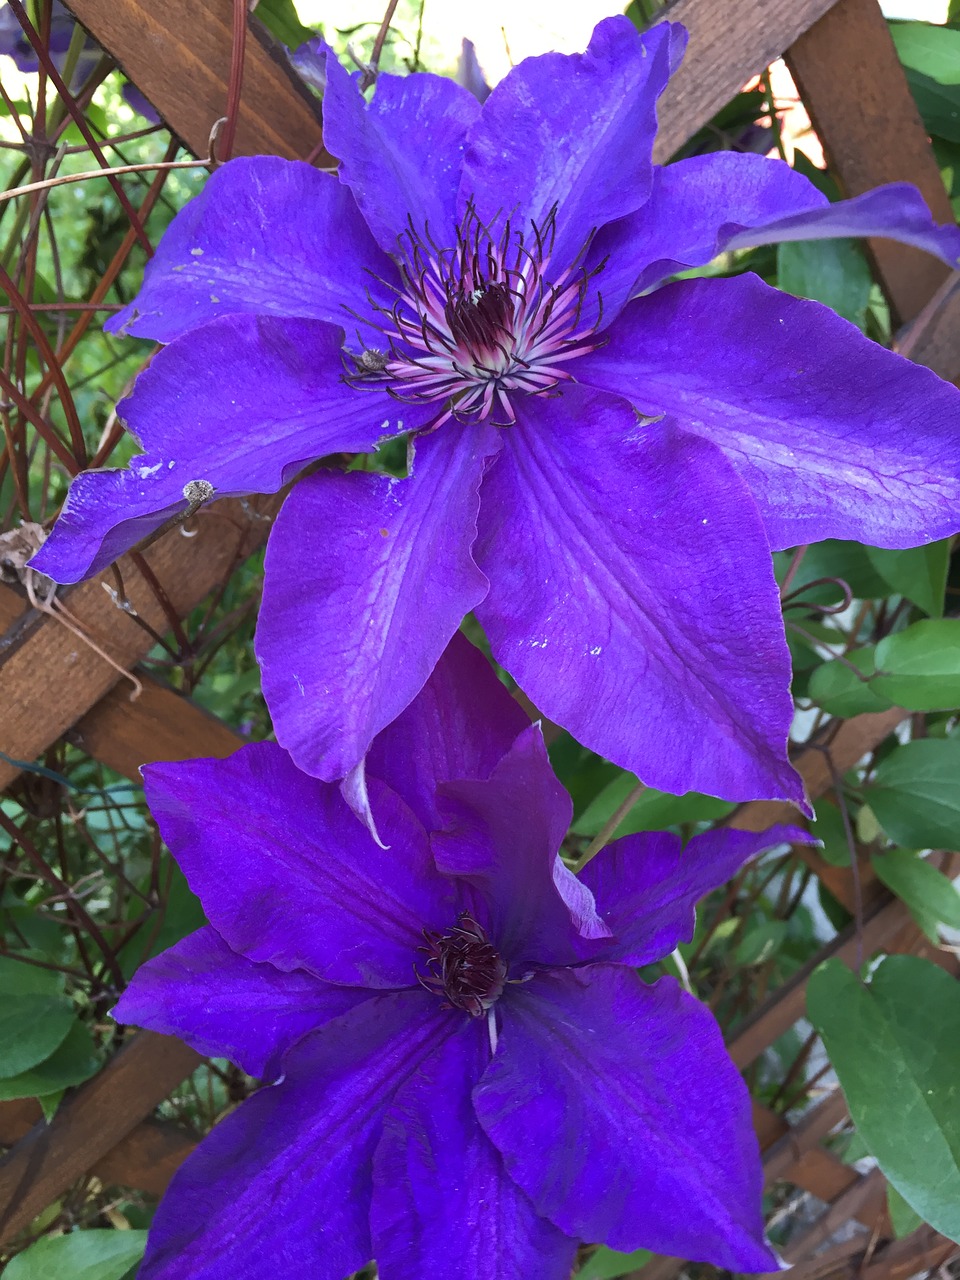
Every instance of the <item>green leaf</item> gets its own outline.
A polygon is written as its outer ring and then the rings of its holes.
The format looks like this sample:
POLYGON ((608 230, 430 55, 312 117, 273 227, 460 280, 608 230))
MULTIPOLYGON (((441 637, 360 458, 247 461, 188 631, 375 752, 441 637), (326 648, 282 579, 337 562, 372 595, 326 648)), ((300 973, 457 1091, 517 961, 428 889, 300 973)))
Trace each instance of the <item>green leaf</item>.
POLYGON ((94 1074, 99 1066, 90 1032, 84 1024, 75 1021, 59 1048, 41 1063, 18 1075, 0 1079, 0 1102, 25 1097, 42 1097, 82 1082, 94 1074))
POLYGON ((862 252, 853 240, 844 238, 826 240, 787 242, 779 245, 777 252, 777 283, 782 290, 795 296, 812 299, 828 306, 863 330, 866 326, 866 317, 872 282, 871 271, 862 252))
MULTIPOLYGON (((617 837, 642 831, 657 830, 681 823, 693 823, 712 820, 730 813, 735 805, 722 800, 692 792, 677 796, 647 787, 614 832, 617 837)), ((591 838, 599 832, 638 785, 636 775, 622 772, 604 787, 574 823, 571 829, 572 834, 591 838)))
POLYGON ((857 672, 869 677, 874 673, 875 651, 872 645, 850 652, 844 661, 831 660, 816 668, 811 674, 808 686, 808 695, 815 703, 835 716, 850 717, 864 712, 884 710, 893 704, 878 692, 874 680, 861 679, 857 672))
POLYGON ((879 879, 906 904, 922 929, 933 942, 939 942, 937 924, 942 923, 960 930, 960 892, 949 877, 917 854, 904 849, 893 849, 872 858, 873 867, 879 879))
POLYGON ((911 710, 920 711, 945 710, 960 707, 960 618, 940 618, 920 621, 899 632, 887 636, 876 645, 875 664, 877 675, 870 687, 875 693, 911 710))
POLYGON ((9 1262, 4 1272, 5 1280, 120 1280, 143 1256, 147 1235, 145 1230, 91 1229, 76 1231, 66 1235, 44 1237, 9 1262))
POLYGON ((759 964, 770 958, 780 948, 787 934, 787 921, 775 919, 761 919, 748 926, 735 952, 736 963, 741 966, 750 966, 759 964))
POLYGON ((850 866, 850 851, 840 808, 830 800, 822 799, 815 804, 816 823, 812 833, 823 843, 819 853, 827 863, 834 866, 850 866))
POLYGON ((18 1076, 50 1057, 64 1041, 76 1019, 76 1012, 70 1000, 61 996, 39 995, 5 995, 0 1008, 0 1079, 18 1076))
POLYGON ((912 849, 937 848, 960 852, 960 738, 918 740, 898 746, 877 769, 874 782, 868 792, 868 801, 884 831, 893 843, 912 849))
POLYGON ((895 1237, 900 1239, 908 1235, 922 1225, 923 1219, 906 1201, 892 1185, 888 1183, 887 1190, 887 1205, 895 1237))
POLYGON ((259 0, 254 14, 273 35, 291 50, 295 50, 300 45, 313 37, 317 33, 301 24, 293 0, 259 0))
POLYGON ((955 142, 960 142, 960 31, 939 25, 919 22, 895 22, 890 24, 891 33, 924 124, 931 133, 955 142))
MULTIPOLYGON (((14 952, 0 958, 0 990, 6 995, 30 995, 35 994, 52 996, 62 994, 65 984, 64 975, 60 972, 29 963, 29 959, 20 960, 14 952)), ((43 960, 49 959, 42 952, 28 951, 22 955, 43 960)))
POLYGON ((576 1280, 614 1280, 628 1272, 644 1266, 653 1256, 649 1251, 642 1249, 629 1253, 624 1253, 601 1246, 576 1274, 576 1280))
POLYGON ((839 960, 830 960, 812 974, 807 991, 807 1015, 821 1034, 847 1100, 854 1123, 890 1183, 922 1218, 949 1238, 960 1241, 960 1078, 955 1047, 960 1043, 960 986, 953 976, 929 962, 910 956, 891 956, 881 961, 868 987, 839 960))
POLYGON ((942 614, 950 553, 950 540, 946 539, 923 546, 899 550, 865 547, 868 558, 875 569, 891 588, 915 604, 930 616, 939 618, 942 614))

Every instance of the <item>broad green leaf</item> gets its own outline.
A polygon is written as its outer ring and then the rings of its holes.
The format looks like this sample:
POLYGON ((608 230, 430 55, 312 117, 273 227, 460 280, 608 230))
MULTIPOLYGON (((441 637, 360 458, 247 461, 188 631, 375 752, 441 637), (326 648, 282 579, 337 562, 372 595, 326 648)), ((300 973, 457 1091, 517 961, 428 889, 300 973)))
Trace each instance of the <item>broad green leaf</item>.
POLYGON ((874 679, 875 650, 872 645, 849 652, 844 661, 835 659, 822 664, 811 673, 808 685, 808 696, 819 706, 836 716, 849 717, 866 712, 886 709, 893 704, 878 692, 874 679))
POLYGON ((50 1057, 64 1041, 76 1019, 76 1012, 70 1000, 62 996, 5 994, 0 1006, 0 1078, 16 1077, 50 1057))
POLYGON ((736 964, 743 966, 750 966, 762 963, 778 950, 786 937, 788 925, 786 921, 777 919, 766 920, 761 918, 748 926, 735 952, 736 964))
POLYGON ((8 1263, 4 1273, 5 1280, 120 1280, 143 1256, 147 1235, 145 1230, 88 1229, 75 1231, 65 1235, 43 1237, 8 1263))
POLYGON ((268 29, 273 35, 291 50, 295 50, 299 45, 312 38, 317 33, 301 24, 293 0, 259 0, 254 14, 268 29))
POLYGON ((946 539, 919 547, 904 549, 885 549, 866 547, 866 553, 874 568, 893 590, 910 600, 931 617, 942 617, 945 590, 950 553, 950 540, 946 539))
POLYGON ((895 1237, 900 1239, 908 1235, 922 1225, 923 1220, 919 1214, 909 1205, 892 1184, 887 1185, 887 1205, 895 1237))
POLYGON ((960 1073, 957 1069, 957 1047, 960 1042, 960 985, 951 974, 918 957, 892 956, 881 961, 868 987, 839 960, 830 960, 812 974, 807 991, 807 1015, 820 1033, 847 1100, 854 1123, 890 1183, 922 1218, 949 1238, 960 1241, 960 1073))
POLYGON ((811 299, 825 304, 861 329, 865 329, 867 310, 872 283, 871 271, 861 250, 852 239, 837 238, 828 240, 786 242, 778 246, 777 255, 778 270, 777 283, 782 290, 795 296, 811 299))
POLYGON ((868 801, 883 829, 892 842, 903 847, 917 849, 935 848, 960 851, 960 738, 918 740, 898 746, 878 768, 867 794, 868 801))
POLYGON ((937 924, 942 923, 960 930, 960 893, 952 880, 936 867, 915 853, 899 848, 872 857, 873 868, 880 880, 908 906, 920 926, 932 941, 938 942, 937 924))
MULTIPOLYGON (((816 580, 827 578, 839 579, 846 582, 855 598, 864 599, 880 599, 890 594, 889 585, 874 568, 864 546, 852 541, 827 540, 808 546, 791 587, 791 594, 799 587, 816 580)), ((835 584, 826 584, 804 591, 802 600, 814 603, 837 603, 841 598, 841 592, 835 584)), ((793 553, 781 552, 773 557, 778 580, 782 582, 793 553)))
POLYGON ((875 659, 876 678, 870 688, 878 695, 914 711, 946 710, 960 706, 960 618, 940 618, 921 621, 886 637, 876 646, 875 659))
POLYGON ((0 957, 0 991, 5 995, 42 995, 53 996, 61 994, 64 988, 64 975, 58 971, 30 963, 30 958, 41 960, 49 959, 41 952, 26 951, 22 960, 13 953, 0 957))
MULTIPOLYGON (((619 825, 615 833, 617 837, 642 831, 657 830, 681 823, 709 821, 731 812, 734 806, 722 800, 692 792, 678 796, 646 788, 619 825)), ((605 786, 574 823, 571 829, 573 834, 588 837, 596 836, 638 785, 638 780, 634 774, 623 772, 605 786)))
POLYGON ((839 807, 831 801, 822 798, 815 805, 816 822, 812 832, 822 843, 822 847, 819 851, 824 860, 834 866, 848 866, 850 862, 850 851, 842 816, 839 807))
POLYGON ((645 1265, 653 1256, 649 1251, 642 1249, 629 1253, 624 1253, 601 1246, 576 1274, 576 1280, 612 1280, 645 1265))
POLYGON ((0 1102, 23 1097, 42 1097, 81 1083, 95 1073, 99 1066, 90 1033, 86 1026, 75 1021, 63 1041, 51 1056, 32 1068, 16 1076, 0 1078, 0 1102))
POLYGON ((890 24, 891 32, 919 111, 928 130, 933 134, 960 143, 960 31, 933 24, 918 22, 895 22, 890 24))

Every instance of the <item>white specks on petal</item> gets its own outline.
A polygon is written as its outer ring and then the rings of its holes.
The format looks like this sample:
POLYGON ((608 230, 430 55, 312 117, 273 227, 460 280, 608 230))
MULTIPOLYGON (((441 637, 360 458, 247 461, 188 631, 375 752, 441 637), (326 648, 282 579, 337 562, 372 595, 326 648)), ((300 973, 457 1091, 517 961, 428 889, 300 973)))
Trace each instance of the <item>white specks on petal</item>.
POLYGON ((541 649, 545 649, 548 644, 548 640, 544 638, 529 641, 532 648, 541 649))
POLYGON ((155 475, 161 469, 162 463, 159 462, 151 466, 141 466, 137 468, 137 476, 142 479, 147 479, 155 475))
POLYGON ((385 431, 389 430, 390 424, 390 419, 385 419, 381 424, 381 430, 385 431))
POLYGON ((305 697, 305 689, 303 684, 299 676, 295 673, 293 673, 293 677, 296 683, 300 693, 302 697, 305 697))
POLYGON ((701 524, 705 526, 706 525, 708 524, 708 518, 703 518, 701 522, 701 524))
POLYGON ((175 460, 170 460, 167 465, 169 471, 174 468, 176 464, 175 460))
POLYGON ((203 255, 203 248, 195 247, 190 250, 191 255, 197 257, 203 255))

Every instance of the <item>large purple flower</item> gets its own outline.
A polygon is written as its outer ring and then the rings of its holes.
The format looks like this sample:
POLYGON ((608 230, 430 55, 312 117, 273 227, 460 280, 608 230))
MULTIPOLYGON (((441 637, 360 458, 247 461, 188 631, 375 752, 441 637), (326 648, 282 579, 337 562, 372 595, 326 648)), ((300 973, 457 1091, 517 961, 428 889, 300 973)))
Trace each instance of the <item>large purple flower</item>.
POLYGON ((453 1270, 463 1280, 567 1280, 578 1239, 680 1255, 740 1271, 770 1271, 778 1265, 763 1239, 760 1165, 747 1092, 728 1056, 712 1014, 666 976, 649 986, 635 972, 692 935, 694 902, 754 854, 803 832, 710 832, 686 846, 665 832, 628 837, 608 847, 577 880, 556 856, 572 807, 549 767, 538 727, 530 725, 477 652, 458 636, 412 705, 373 743, 368 778, 390 851, 379 848, 333 786, 303 774, 273 743, 246 747, 231 758, 145 768, 149 804, 211 923, 141 968, 114 1013, 119 1020, 178 1035, 202 1052, 226 1056, 254 1075, 276 1080, 218 1125, 177 1174, 155 1218, 141 1280, 341 1279, 376 1256, 382 1280, 419 1280, 453 1270))
POLYGON ((324 107, 327 146, 343 159, 337 177, 275 158, 239 159, 223 167, 173 223, 117 329, 167 342, 121 410, 147 452, 128 469, 80 476, 35 567, 65 583, 96 571, 185 506, 184 485, 204 479, 221 495, 277 490, 311 461, 341 451, 373 452, 386 438, 409 432, 409 477, 317 469, 293 488, 270 540, 257 648, 278 739, 303 769, 327 781, 357 772, 376 733, 412 701, 467 611, 475 610, 497 658, 542 710, 588 746, 665 790, 699 789, 725 798, 802 797, 800 781, 786 761, 790 671, 769 550, 835 536, 898 548, 945 536, 960 525, 960 392, 876 345, 823 307, 776 292, 753 276, 660 284, 674 273, 746 244, 841 235, 891 234, 955 263, 960 257, 960 229, 936 227, 914 188, 893 185, 832 207, 800 174, 759 156, 721 153, 654 167, 655 103, 683 49, 683 29, 662 23, 641 38, 625 17, 601 22, 585 55, 531 58, 513 70, 481 106, 466 90, 433 75, 381 76, 371 103, 331 56, 324 107))

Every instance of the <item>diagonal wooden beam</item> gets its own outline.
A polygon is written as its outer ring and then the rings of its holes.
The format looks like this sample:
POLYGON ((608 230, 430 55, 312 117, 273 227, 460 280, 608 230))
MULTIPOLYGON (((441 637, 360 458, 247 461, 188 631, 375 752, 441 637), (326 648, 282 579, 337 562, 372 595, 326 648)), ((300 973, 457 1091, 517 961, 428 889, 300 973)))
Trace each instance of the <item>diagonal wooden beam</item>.
MULTIPOLYGON (((217 119, 226 116, 232 45, 233 0, 125 0, 68 0, 68 8, 149 100, 170 127, 199 158, 208 156, 210 131, 217 119)), ((321 144, 320 118, 316 100, 290 68, 281 47, 258 21, 250 19, 245 54, 242 93, 235 147, 235 154, 275 154, 291 158, 306 158, 321 144)))

